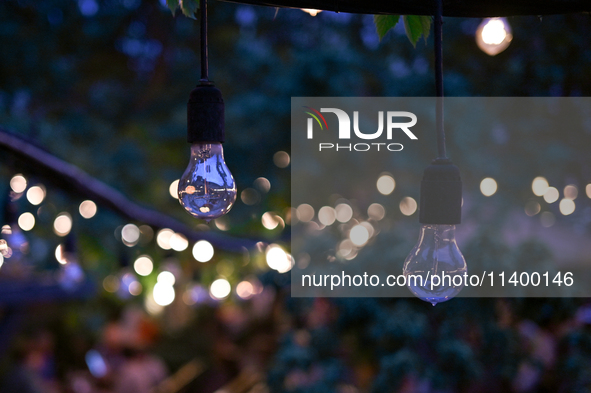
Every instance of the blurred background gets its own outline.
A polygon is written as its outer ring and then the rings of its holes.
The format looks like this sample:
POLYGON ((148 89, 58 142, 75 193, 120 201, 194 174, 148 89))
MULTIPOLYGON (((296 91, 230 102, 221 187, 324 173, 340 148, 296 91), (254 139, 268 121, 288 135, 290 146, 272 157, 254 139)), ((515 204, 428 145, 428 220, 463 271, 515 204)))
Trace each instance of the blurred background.
MULTIPOLYGON (((401 23, 380 41, 371 16, 260 7, 220 2, 210 3, 210 77, 223 92, 226 104, 225 157, 239 188, 239 199, 229 215, 207 225, 188 216, 169 191, 189 163, 189 146, 186 142, 186 102, 199 77, 199 23, 179 14, 173 17, 164 2, 132 0, 7 0, 0 2, 0 121, 2 142, 9 136, 72 164, 138 203, 180 220, 212 241, 191 241, 182 233, 124 217, 2 146, 0 190, 3 204, 0 268, 0 392, 9 392, 486 392, 583 392, 591 389, 591 304, 585 299, 456 299, 434 307, 416 299, 290 298, 290 269, 295 267, 289 245, 291 226, 313 221, 324 225, 318 213, 323 204, 335 209, 342 201, 326 201, 310 209, 290 206, 290 96, 434 96, 432 38, 410 45, 401 23)), ((540 134, 530 127, 513 134, 492 125, 490 132, 449 136, 449 155, 462 164, 468 228, 460 246, 467 260, 530 269, 554 264, 569 269, 591 263, 587 250, 591 225, 591 123, 577 129, 540 134)), ((591 17, 580 15, 508 18, 513 38, 506 50, 492 57, 475 44, 481 19, 446 18, 444 28, 444 76, 447 96, 591 96, 591 17)), ((389 172, 373 191, 381 203, 371 211, 351 206, 349 219, 379 221, 380 230, 367 246, 340 256, 371 260, 371 242, 392 243, 401 266, 418 233, 416 207, 421 172, 415 168, 389 172)), ((434 147, 414 158, 427 165, 436 153, 434 147)), ((347 233, 335 230, 335 246, 347 233)))

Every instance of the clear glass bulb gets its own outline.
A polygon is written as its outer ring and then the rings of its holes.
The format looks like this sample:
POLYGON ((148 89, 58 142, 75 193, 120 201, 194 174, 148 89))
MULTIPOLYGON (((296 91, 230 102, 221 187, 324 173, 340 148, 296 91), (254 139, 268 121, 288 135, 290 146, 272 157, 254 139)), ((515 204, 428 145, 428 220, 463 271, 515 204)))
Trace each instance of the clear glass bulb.
POLYGON ((457 245, 455 238, 455 225, 422 225, 418 241, 406 259, 404 265, 403 272, 408 287, 413 294, 422 300, 434 305, 448 300, 456 296, 464 286, 467 269, 465 260, 457 245))
POLYGON ((224 160, 222 144, 218 142, 204 142, 191 144, 191 156, 189 164, 179 182, 178 189, 179 201, 189 214, 208 222, 229 212, 236 199, 237 190, 233 177, 224 160))

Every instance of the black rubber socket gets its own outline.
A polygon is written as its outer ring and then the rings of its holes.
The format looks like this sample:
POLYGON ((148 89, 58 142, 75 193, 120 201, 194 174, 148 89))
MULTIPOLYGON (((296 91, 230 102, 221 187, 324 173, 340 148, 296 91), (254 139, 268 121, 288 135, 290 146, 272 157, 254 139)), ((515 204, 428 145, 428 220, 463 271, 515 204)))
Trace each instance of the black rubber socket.
POLYGON ((221 91, 214 86, 212 82, 203 82, 191 91, 187 107, 188 143, 207 142, 224 142, 225 136, 224 128, 225 124, 224 118, 225 112, 224 102, 222 96, 221 91))
POLYGON ((423 224, 456 225, 461 223, 462 185, 459 169, 448 159, 438 159, 425 169, 421 185, 419 212, 419 221, 423 224))

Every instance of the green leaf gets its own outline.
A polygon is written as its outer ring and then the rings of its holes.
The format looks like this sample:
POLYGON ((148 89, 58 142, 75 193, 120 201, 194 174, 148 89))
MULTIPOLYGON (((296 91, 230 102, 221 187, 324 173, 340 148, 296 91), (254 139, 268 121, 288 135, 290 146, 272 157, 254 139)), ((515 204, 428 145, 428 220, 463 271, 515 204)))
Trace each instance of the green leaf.
POLYGON ((175 13, 179 6, 179 0, 166 0, 166 3, 168 7, 171 11, 173 15, 173 17, 175 13))
POLYGON ((374 15, 374 23, 376 27, 377 32, 379 36, 380 40, 385 36, 387 32, 395 26, 398 22, 400 18, 400 15, 374 15))
POLYGON ((422 35, 426 41, 429 35, 431 23, 431 16, 422 16, 408 15, 403 17, 405 29, 407 36, 415 48, 418 41, 422 35))
POLYGON ((187 17, 188 17, 192 19, 196 19, 195 14, 197 10, 199 7, 199 0, 180 0, 180 6, 183 14, 187 17))

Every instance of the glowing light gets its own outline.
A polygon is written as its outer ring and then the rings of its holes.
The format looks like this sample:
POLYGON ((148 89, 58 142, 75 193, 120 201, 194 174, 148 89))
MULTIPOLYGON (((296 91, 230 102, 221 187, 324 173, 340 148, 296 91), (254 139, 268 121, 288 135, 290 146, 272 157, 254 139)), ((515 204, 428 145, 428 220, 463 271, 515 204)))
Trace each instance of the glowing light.
POLYGON ((533 193, 537 196, 543 196, 547 191, 549 187, 549 184, 546 178, 542 177, 537 177, 533 180, 532 185, 532 189, 533 193))
POLYGON ((139 240, 140 236, 140 230, 136 225, 132 224, 127 224, 122 228, 122 232, 121 234, 123 243, 127 246, 131 247, 137 244, 139 240))
POLYGON ((133 281, 129 284, 128 289, 129 292, 132 296, 136 296, 140 295, 143 289, 143 287, 141 283, 137 281, 133 281))
POLYGON ((264 213, 261 219, 262 224, 266 229, 271 230, 272 230, 278 227, 280 223, 280 217, 275 214, 270 212, 265 212, 267 213, 264 213))
POLYGON ((217 299, 224 299, 230 294, 231 290, 231 285, 225 278, 221 278, 216 280, 211 284, 210 288, 210 292, 211 296, 217 299))
POLYGON ((236 290, 237 295, 241 298, 246 300, 247 299, 251 298, 254 294, 255 290, 254 286, 248 281, 242 281, 237 285, 236 290))
POLYGON ((62 237, 67 235, 71 231, 72 227, 72 219, 70 215, 66 212, 61 212, 54 221, 53 227, 54 231, 57 235, 62 237))
POLYGON ((393 177, 389 175, 381 175, 377 181, 376 185, 379 192, 384 195, 388 195, 392 193, 394 191, 395 187, 395 181, 393 177))
POLYGON ((543 196, 544 200, 548 203, 552 203, 556 202, 559 198, 559 194, 558 190, 554 187, 549 187, 546 191, 543 196))
POLYGON ((120 282, 118 278, 117 277, 113 275, 108 275, 103 281, 103 287, 106 291, 110 293, 114 293, 117 292, 120 286, 120 282))
POLYGON ((264 177, 259 177, 254 181, 254 185, 261 191, 265 193, 267 193, 270 191, 271 185, 270 181, 264 177))
POLYGON ((369 231, 364 226, 360 225, 355 225, 351 230, 349 234, 349 237, 352 243, 356 246, 362 246, 366 244, 369 239, 369 231))
POLYGON ((46 195, 45 189, 41 186, 33 186, 27 191, 26 195, 27 199, 31 204, 36 206, 42 203, 46 195))
POLYGON ((61 244, 57 246, 55 250, 55 257, 58 262, 63 265, 67 264, 67 259, 64 257, 63 248, 61 244))
MULTIPOLYGON (((178 187, 179 179, 177 179, 172 182, 169 187, 169 193, 174 199, 178 199, 178 187)), ((193 186, 188 186, 191 187, 193 186)))
POLYGON ((19 193, 20 193, 24 192, 27 186, 27 181, 23 175, 19 174, 16 174, 10 181, 10 186, 14 192, 19 193))
POLYGON ((181 252, 187 249, 189 244, 189 243, 186 237, 182 234, 178 233, 174 233, 171 237, 169 243, 171 248, 176 251, 181 252))
POLYGON ((542 226, 547 228, 553 226, 555 222, 555 217, 553 213, 549 212, 543 212, 540 217, 540 219, 542 226))
POLYGON ((576 208, 574 201, 570 199, 562 199, 559 204, 559 209, 561 213, 562 214, 566 216, 572 214, 575 210, 575 206, 576 208))
POLYGON ((586 193, 589 199, 590 198, 591 200, 591 184, 588 184, 586 187, 586 193))
POLYGON ((345 239, 339 244, 337 252, 337 255, 342 257, 345 258, 351 254, 354 250, 354 246, 351 240, 349 239, 345 239))
POLYGON ((134 265, 134 269, 136 273, 142 276, 147 276, 152 273, 153 269, 153 263, 152 259, 148 256, 146 255, 142 255, 135 260, 134 265))
POLYGON ((511 29, 508 22, 505 18, 488 18, 481 23, 476 34, 476 41, 479 48, 490 56, 494 56, 505 50, 509 45, 512 39, 511 29))
POLYGON ((214 223, 217 228, 222 231, 226 231, 230 229, 229 220, 226 215, 221 217, 214 220, 214 223))
POLYGON ((267 247, 266 254, 266 260, 267 264, 270 268, 281 272, 285 272, 291 270, 291 263, 290 259, 284 250, 279 246, 275 244, 272 244, 267 247))
POLYGON ((297 207, 296 214, 299 221, 304 222, 308 222, 312 220, 314 216, 314 209, 311 205, 307 204, 302 204, 297 207))
POLYGON ((353 216, 353 210, 349 204, 345 203, 340 203, 342 204, 338 204, 335 208, 336 214, 336 220, 342 223, 346 223, 346 222, 350 221, 353 216))
POLYGON ((381 204, 377 203, 372 203, 368 208, 368 215, 370 218, 378 221, 383 219, 385 216, 385 209, 381 204))
POLYGON ((303 8, 301 10, 309 14, 314 17, 315 16, 319 13, 323 11, 321 10, 315 9, 311 9, 303 8))
POLYGON ((174 301, 175 297, 175 291, 172 285, 162 282, 157 282, 154 286, 152 296, 156 304, 160 306, 165 306, 170 305, 174 301))
POLYGON ((2 254, 0 252, 0 268, 2 267, 4 260, 4 258, 2 254))
POLYGON ((253 188, 246 188, 241 192, 240 197, 243 203, 250 206, 255 204, 259 202, 260 198, 259 192, 253 188))
POLYGON ((21 214, 18 219, 18 224, 21 229, 25 231, 30 231, 35 225, 35 218, 32 213, 28 212, 24 212, 26 213, 21 214))
POLYGON ((540 204, 536 201, 530 201, 526 203, 525 209, 525 213, 529 216, 533 216, 539 213, 541 209, 541 208, 540 204))
POLYGON ((318 212, 318 219, 320 223, 326 226, 330 226, 331 225, 335 222, 336 218, 336 213, 335 209, 329 206, 323 206, 318 212))
POLYGON ((172 286, 175 284, 176 280, 174 274, 169 271, 163 271, 157 275, 157 282, 172 286))
POLYGON ((165 228, 159 231, 156 238, 157 243, 159 247, 165 250, 169 250, 171 249, 170 240, 174 233, 171 229, 165 228))
POLYGON ((578 194, 578 188, 574 185, 570 184, 572 185, 567 185, 564 189, 564 195, 566 199, 574 200, 577 198, 578 194))
POLYGON ((280 168, 286 168, 290 163, 290 157, 288 153, 284 151, 279 151, 275 153, 273 157, 273 161, 276 166, 280 168))
POLYGON ((417 208, 417 202, 411 197, 406 197, 401 200, 401 201, 399 205, 400 210, 402 214, 406 216, 410 216, 416 212, 417 208))
POLYGON ((79 212, 82 217, 86 219, 89 219, 95 216, 97 212, 97 206, 93 201, 89 200, 85 200, 80 204, 79 208, 79 212))
POLYGON ((496 193, 498 186, 497 187, 497 182, 492 178, 488 177, 488 178, 483 179, 480 184, 480 190, 483 195, 488 197, 493 195, 496 193))
POLYGON ((201 241, 196 242, 192 250, 193 257, 198 261, 204 263, 210 261, 214 255, 214 249, 212 245, 208 241, 204 240, 199 240, 201 241))

